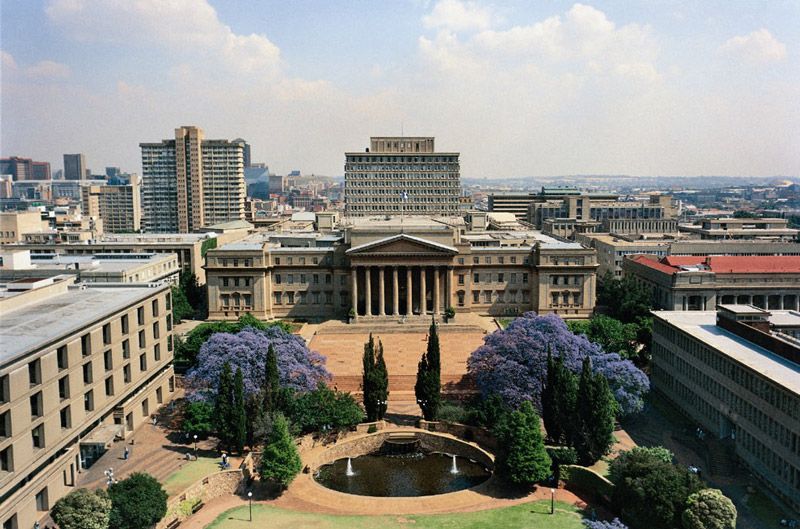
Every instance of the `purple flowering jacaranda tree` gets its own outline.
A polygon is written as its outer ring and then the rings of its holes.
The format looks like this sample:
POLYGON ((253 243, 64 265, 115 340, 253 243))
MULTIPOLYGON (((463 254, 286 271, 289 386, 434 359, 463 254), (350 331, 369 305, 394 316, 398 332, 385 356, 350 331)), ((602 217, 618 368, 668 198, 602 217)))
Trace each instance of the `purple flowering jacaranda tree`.
POLYGON ((252 396, 259 392, 265 381, 265 363, 270 343, 275 347, 281 386, 301 392, 315 389, 320 381, 328 381, 331 377, 325 366, 325 357, 309 349, 302 338, 284 331, 278 327, 270 327, 264 330, 256 330, 249 326, 237 333, 215 333, 201 346, 197 360, 197 366, 187 373, 186 380, 190 398, 207 398, 213 391, 225 362, 229 363, 234 373, 240 367, 244 376, 244 388, 247 396, 252 396))
POLYGON ((468 370, 475 380, 483 395, 498 394, 506 404, 516 409, 523 401, 530 400, 540 412, 542 387, 547 374, 547 356, 549 351, 554 357, 562 357, 566 366, 575 373, 580 373, 583 357, 591 357, 593 371, 601 373, 605 376, 619 406, 620 415, 625 415, 642 411, 644 397, 649 390, 649 381, 646 375, 631 362, 623 359, 617 354, 604 352, 600 346, 587 340, 585 336, 573 334, 559 316, 552 314, 540 316, 533 312, 528 312, 517 318, 504 330, 494 332, 486 337, 483 345, 473 352, 468 361, 468 370))

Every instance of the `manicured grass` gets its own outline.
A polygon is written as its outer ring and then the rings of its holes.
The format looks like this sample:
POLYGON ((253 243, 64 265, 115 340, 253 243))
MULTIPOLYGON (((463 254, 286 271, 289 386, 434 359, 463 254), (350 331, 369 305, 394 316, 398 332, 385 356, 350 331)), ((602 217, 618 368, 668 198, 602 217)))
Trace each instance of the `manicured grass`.
POLYGON ((210 474, 219 471, 219 458, 200 457, 194 461, 186 462, 179 470, 168 476, 163 483, 163 487, 169 496, 171 497, 181 493, 188 487, 197 481, 210 474))
POLYGON ((576 508, 569 504, 557 502, 555 515, 549 515, 550 504, 547 500, 505 508, 467 513, 432 515, 392 515, 368 516, 325 515, 297 512, 259 504, 253 505, 253 523, 248 522, 248 507, 241 507, 227 511, 210 524, 206 529, 251 529, 256 526, 273 529, 297 529, 302 528, 329 529, 369 529, 377 527, 384 529, 464 529, 582 529, 581 517, 576 508))

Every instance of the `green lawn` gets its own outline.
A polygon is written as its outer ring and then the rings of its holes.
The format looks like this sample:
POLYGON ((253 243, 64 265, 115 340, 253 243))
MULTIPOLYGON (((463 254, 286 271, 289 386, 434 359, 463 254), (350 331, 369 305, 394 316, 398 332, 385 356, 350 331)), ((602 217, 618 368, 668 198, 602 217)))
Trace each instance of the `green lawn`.
POLYGON ((253 523, 248 522, 248 507, 242 507, 230 510, 221 515, 206 529, 251 529, 255 527, 275 529, 369 529, 377 527, 384 529, 480 529, 488 528, 501 529, 582 529, 581 517, 576 508, 569 504, 556 502, 556 515, 549 515, 550 504, 548 500, 500 509, 468 513, 433 515, 394 515, 372 516, 322 515, 291 511, 270 506, 257 504, 253 504, 253 523))
POLYGON ((206 476, 215 472, 219 471, 219 458, 199 457, 197 460, 185 463, 179 470, 168 476, 163 483, 163 487, 170 497, 179 494, 192 484, 206 476))

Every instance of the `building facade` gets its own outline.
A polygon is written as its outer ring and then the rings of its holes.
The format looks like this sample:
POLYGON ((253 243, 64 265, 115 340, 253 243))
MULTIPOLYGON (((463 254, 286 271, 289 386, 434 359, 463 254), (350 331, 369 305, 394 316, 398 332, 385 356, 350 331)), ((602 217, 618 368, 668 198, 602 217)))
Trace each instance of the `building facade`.
POLYGON ((103 220, 103 230, 108 233, 136 233, 142 228, 141 217, 141 186, 137 175, 131 175, 129 183, 125 184, 94 186, 85 186, 81 188, 83 213, 89 216, 98 217, 103 220))
POLYGON ((433 137, 371 137, 370 147, 363 152, 345 152, 345 210, 348 216, 393 215, 435 215, 450 216, 459 214, 460 179, 459 152, 435 152, 433 137))
POLYGON ((0 244, 7 244, 18 243, 24 240, 26 234, 43 231, 47 228, 47 224, 42 220, 42 216, 40 210, 29 210, 25 211, 16 211, 0 212, 0 244))
POLYGON ((652 355, 652 383, 655 390, 666 396, 713 437, 723 442, 708 446, 710 450, 720 451, 730 449, 776 494, 796 510, 800 512, 800 352, 799 341, 777 328, 776 320, 795 329, 800 325, 800 316, 795 312, 783 311, 769 312, 747 305, 720 305, 717 311, 687 312, 654 312, 652 355))
POLYGON ((797 240, 800 230, 788 227, 788 219, 778 218, 714 218, 712 219, 703 219, 699 225, 680 225, 681 231, 697 235, 702 239, 713 240, 756 239, 783 241, 797 240))
POLYGON ((89 178, 89 172, 86 166, 85 154, 80 153, 76 154, 63 154, 64 166, 64 180, 84 180, 89 178))
POLYGON ((31 180, 42 181, 51 179, 51 172, 49 162, 38 162, 27 158, 12 157, 0 159, 0 175, 11 175, 13 181, 22 181, 31 180))
POLYGON ((626 276, 630 275, 652 290, 654 304, 657 308, 673 311, 697 311, 712 310, 718 304, 751 304, 763 309, 782 309, 800 310, 800 256, 668 256, 660 259, 652 255, 640 255, 624 259, 623 269, 626 276))
POLYGON ((75 287, 65 278, 19 280, 8 284, 0 299, 0 332, 4 348, 0 356, 0 523, 3 528, 29 528, 44 517, 57 500, 75 488, 78 474, 106 449, 116 437, 125 437, 149 418, 174 390, 172 363, 172 328, 169 287, 75 287))
POLYGON ((150 232, 179 233, 190 233, 205 226, 244 218, 245 185, 244 176, 244 142, 223 140, 205 140, 202 128, 186 126, 175 129, 175 139, 154 143, 141 143, 143 174, 142 178, 145 224, 146 230, 150 232))
POLYGON ((296 317, 319 319, 353 317, 361 319, 401 319, 440 316, 451 306, 456 312, 473 312, 492 315, 513 315, 533 310, 542 313, 555 313, 567 318, 586 318, 594 308, 596 281, 595 252, 578 244, 560 242, 536 232, 507 232, 461 233, 463 226, 421 218, 400 220, 399 218, 357 221, 339 231, 325 233, 256 235, 208 252, 206 266, 210 319, 231 319, 248 312, 261 319, 296 317))

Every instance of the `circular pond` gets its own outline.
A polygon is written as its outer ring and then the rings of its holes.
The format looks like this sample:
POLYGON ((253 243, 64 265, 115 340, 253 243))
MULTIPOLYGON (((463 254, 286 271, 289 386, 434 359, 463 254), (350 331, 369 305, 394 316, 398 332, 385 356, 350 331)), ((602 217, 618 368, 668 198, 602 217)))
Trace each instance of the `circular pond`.
POLYGON ((341 492, 360 495, 382 497, 408 497, 434 495, 458 491, 476 486, 489 478, 492 473, 479 463, 466 458, 440 453, 428 453, 419 452, 405 455, 392 455, 370 454, 352 458, 343 458, 320 467, 315 475, 315 480, 324 486, 341 492))

